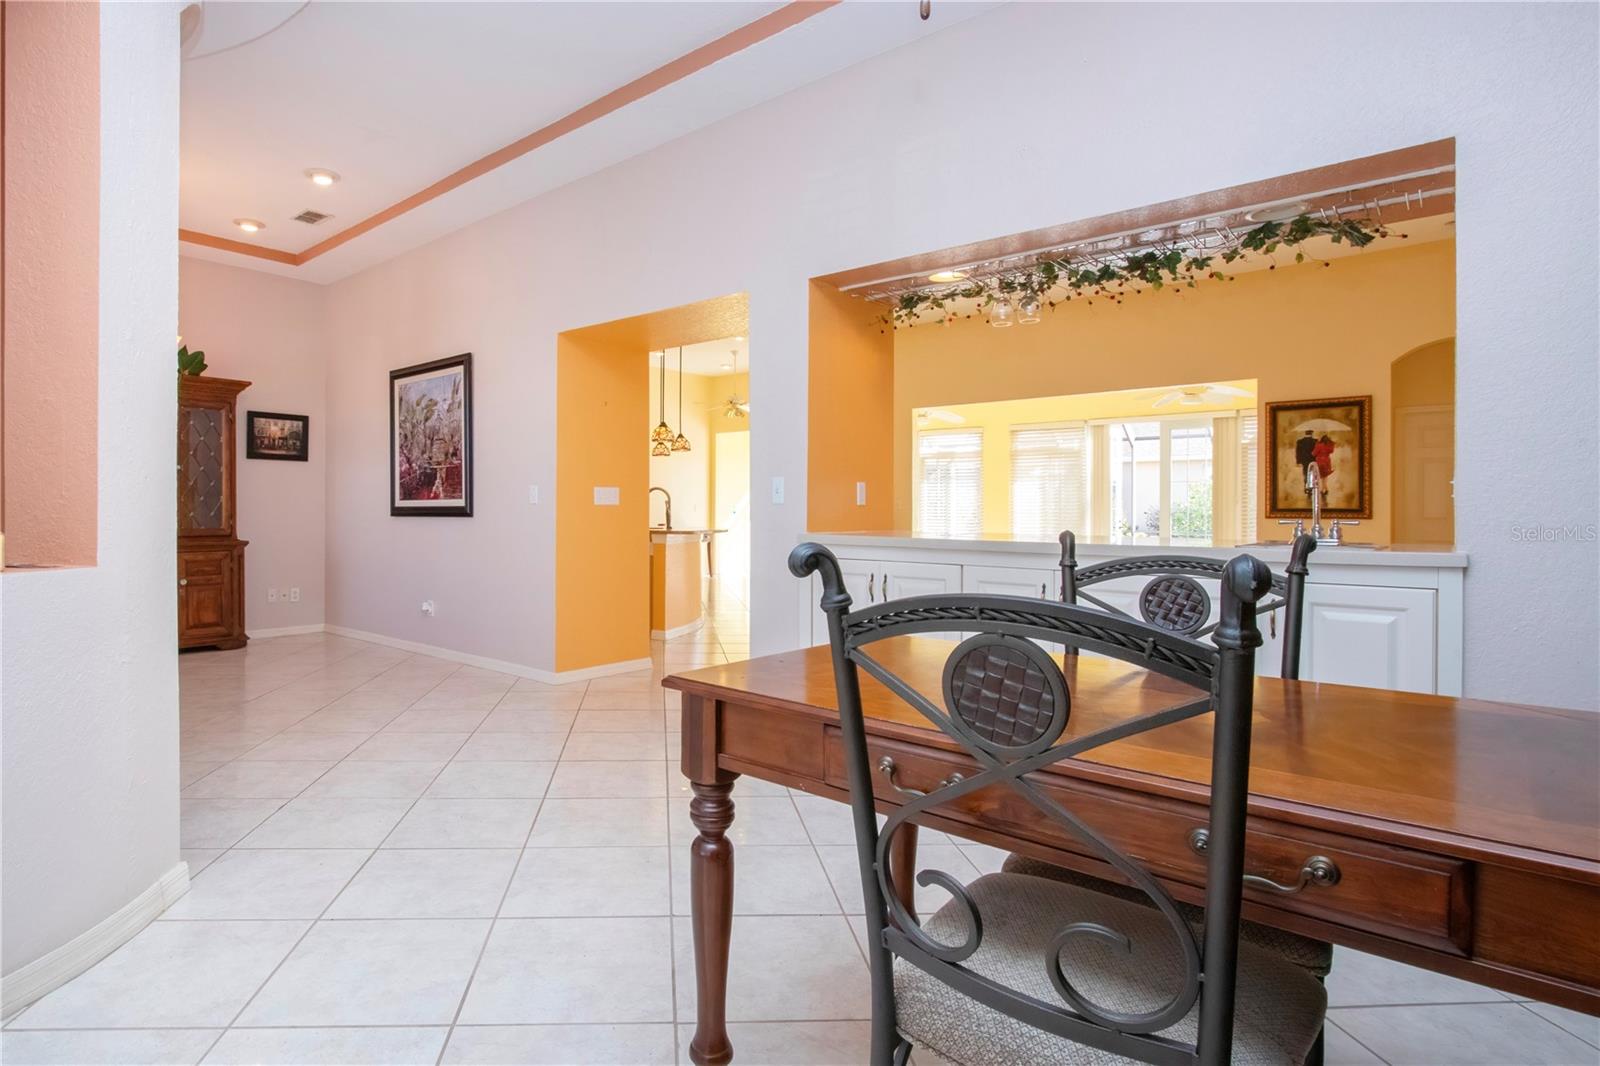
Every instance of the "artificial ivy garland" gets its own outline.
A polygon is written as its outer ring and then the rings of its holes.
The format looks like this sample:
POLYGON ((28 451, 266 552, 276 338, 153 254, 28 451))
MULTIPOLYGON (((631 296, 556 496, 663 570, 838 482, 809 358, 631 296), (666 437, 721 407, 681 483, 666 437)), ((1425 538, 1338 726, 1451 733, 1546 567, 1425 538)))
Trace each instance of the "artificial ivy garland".
MULTIPOLYGON (((1267 221, 1246 232, 1231 248, 1208 255, 1193 255, 1176 248, 1132 253, 1112 262, 1097 257, 1091 265, 1078 266, 1069 254, 1043 258, 1028 268, 950 286, 938 286, 904 292, 895 297, 892 311, 883 317, 884 324, 895 328, 915 326, 925 311, 944 312, 953 301, 979 299, 986 308, 1004 299, 1053 307, 1080 297, 1091 303, 1095 295, 1119 304, 1127 293, 1138 293, 1145 287, 1158 291, 1172 284, 1193 289, 1200 279, 1235 280, 1215 264, 1231 264, 1251 253, 1270 256, 1281 247, 1295 247, 1312 238, 1326 236, 1334 243, 1348 243, 1359 248, 1391 234, 1381 222, 1343 218, 1333 220, 1302 214, 1289 221, 1267 221)), ((1307 254, 1297 249, 1294 262, 1304 262, 1307 254)))

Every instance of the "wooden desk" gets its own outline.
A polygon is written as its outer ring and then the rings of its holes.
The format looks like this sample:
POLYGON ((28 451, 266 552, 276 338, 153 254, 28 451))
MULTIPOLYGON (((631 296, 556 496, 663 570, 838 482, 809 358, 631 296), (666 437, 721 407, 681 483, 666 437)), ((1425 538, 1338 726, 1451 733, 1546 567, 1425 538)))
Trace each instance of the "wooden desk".
MULTIPOLYGON (((1263 678, 1256 685, 1247 871, 1291 883, 1308 857, 1321 854, 1339 865, 1338 884, 1309 886, 1292 896, 1247 889, 1245 918, 1594 1014, 1600 1014, 1600 714, 1263 678)), ((691 887, 699 1014, 690 1057, 702 1066, 732 1060, 725 1024, 726 977, 732 918, 732 788, 741 773, 847 802, 829 648, 815 648, 668 676, 663 686, 682 692, 683 771, 693 784, 691 887)), ((1104 747, 1039 772, 1055 796, 1146 865, 1181 899, 1203 902, 1204 863, 1188 846, 1189 831, 1206 823, 1211 719, 1203 716, 1104 747)), ((1109 868, 1007 789, 991 787, 960 799, 925 824, 953 834, 1110 877, 1109 868)), ((916 712, 862 672, 870 762, 892 757, 901 786, 927 790, 954 771, 970 772, 974 764, 916 712)), ((1074 710, 1064 740, 1192 698, 1192 689, 1137 668, 1103 659, 1069 657, 1064 664, 1074 710)), ((875 657, 934 699, 950 643, 902 636, 875 645, 875 657)), ((884 810, 898 801, 885 776, 877 797, 884 810)))

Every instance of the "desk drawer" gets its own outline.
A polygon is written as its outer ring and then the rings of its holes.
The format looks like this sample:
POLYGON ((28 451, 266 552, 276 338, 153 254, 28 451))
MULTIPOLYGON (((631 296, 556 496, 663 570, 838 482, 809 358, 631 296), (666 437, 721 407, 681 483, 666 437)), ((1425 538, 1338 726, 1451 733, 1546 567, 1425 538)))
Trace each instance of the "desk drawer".
MULTIPOLYGON (((1259 904, 1457 953, 1464 951, 1468 934, 1465 863, 1361 840, 1352 840, 1265 819, 1251 818, 1247 828, 1246 872, 1293 885, 1307 859, 1320 855, 1338 866, 1337 884, 1310 884, 1291 896, 1247 885, 1246 898, 1259 904)), ((1205 859, 1190 848, 1190 832, 1206 825, 1208 813, 1204 806, 1036 772, 1029 780, 1162 879, 1201 888, 1205 882, 1205 859)), ((974 792, 937 811, 941 816, 1095 858, 1093 850, 1010 788, 1000 785, 974 792)), ((886 757, 894 762, 895 782, 906 789, 931 790, 952 773, 975 774, 977 765, 966 757, 893 741, 867 738, 876 797, 892 803, 903 800, 879 765, 886 757)), ((838 730, 830 728, 825 770, 827 783, 848 789, 838 730)))

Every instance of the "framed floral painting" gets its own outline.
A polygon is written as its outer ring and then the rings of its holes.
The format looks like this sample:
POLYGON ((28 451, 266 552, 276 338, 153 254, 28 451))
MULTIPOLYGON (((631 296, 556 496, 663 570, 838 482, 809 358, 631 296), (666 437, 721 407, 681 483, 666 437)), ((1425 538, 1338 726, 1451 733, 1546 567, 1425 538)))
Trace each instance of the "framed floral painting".
POLYGON ((471 357, 469 353, 390 371, 390 454, 391 490, 390 513, 394 516, 472 516, 472 402, 471 357))
POLYGON ((1305 518, 1311 516, 1311 491, 1308 486, 1309 468, 1315 464, 1321 495, 1321 515, 1326 519, 1370 519, 1372 515, 1372 493, 1371 396, 1266 403, 1268 518, 1305 518))

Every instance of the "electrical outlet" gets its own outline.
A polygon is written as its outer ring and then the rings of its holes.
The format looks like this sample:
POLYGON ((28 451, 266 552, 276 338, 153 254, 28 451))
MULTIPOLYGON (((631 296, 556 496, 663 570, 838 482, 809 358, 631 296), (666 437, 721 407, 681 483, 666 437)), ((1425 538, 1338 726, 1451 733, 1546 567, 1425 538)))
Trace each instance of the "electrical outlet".
POLYGON ((423 600, 421 606, 421 612, 426 616, 432 617, 435 613, 435 606, 433 600, 423 600))
POLYGON ((785 479, 780 476, 774 476, 771 481, 771 502, 776 505, 780 505, 784 503, 785 493, 785 479))
POLYGON ((863 481, 856 482, 856 506, 865 506, 867 501, 867 483, 863 481))
POLYGON ((293 603, 297 603, 300 602, 301 596, 301 591, 299 587, 291 587, 288 592, 288 600, 293 603))
POLYGON ((619 487, 595 486, 593 490, 593 501, 595 506, 618 506, 620 502, 620 492, 619 487))
POLYGON ((276 603, 279 598, 279 590, 274 587, 269 587, 267 591, 267 602, 272 603, 276 603))
POLYGON ((528 503, 531 505, 537 505, 539 502, 540 494, 538 485, 529 485, 528 490, 528 503))

